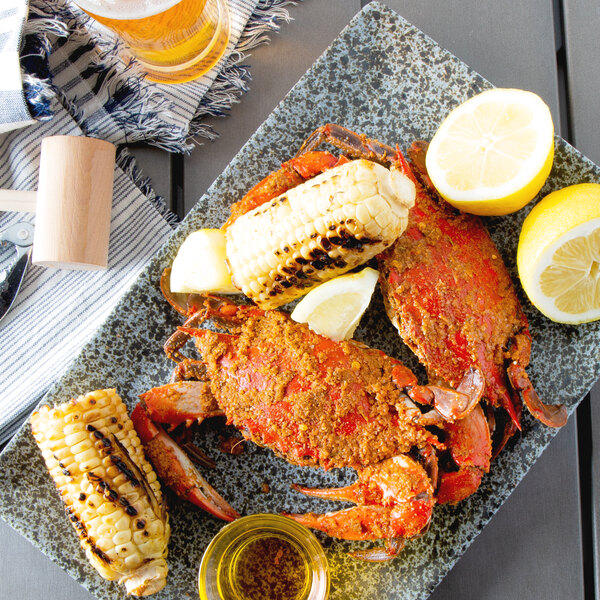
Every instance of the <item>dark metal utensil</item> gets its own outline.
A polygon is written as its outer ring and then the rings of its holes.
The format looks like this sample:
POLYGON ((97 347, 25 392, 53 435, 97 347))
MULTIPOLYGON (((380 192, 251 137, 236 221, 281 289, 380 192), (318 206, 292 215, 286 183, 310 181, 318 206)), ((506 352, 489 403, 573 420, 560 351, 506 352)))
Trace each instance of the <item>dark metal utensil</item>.
POLYGON ((0 232, 0 250, 12 245, 16 251, 16 259, 9 268, 0 273, 0 320, 8 313, 18 293, 29 263, 32 248, 34 227, 29 223, 23 222, 19 222, 0 232))

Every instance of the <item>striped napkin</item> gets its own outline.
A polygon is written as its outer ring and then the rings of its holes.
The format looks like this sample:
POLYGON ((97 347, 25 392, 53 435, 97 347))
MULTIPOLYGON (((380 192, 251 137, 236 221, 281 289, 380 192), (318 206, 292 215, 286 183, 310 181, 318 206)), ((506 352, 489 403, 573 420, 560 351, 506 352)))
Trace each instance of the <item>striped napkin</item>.
MULTIPOLYGON (((197 137, 213 138, 216 133, 200 122, 205 115, 223 115, 246 88, 249 77, 248 68, 240 64, 245 51, 267 40, 267 33, 277 29, 278 19, 287 18, 286 0, 230 0, 232 31, 229 50, 216 68, 196 81, 175 86, 152 84, 143 79, 135 62, 123 63, 119 56, 119 45, 77 8, 63 0, 30 0, 28 20, 24 27, 20 53, 20 69, 14 66, 26 0, 2 0, 0 11, 0 107, 13 91, 12 110, 0 111, 0 125, 13 131, 0 135, 0 189, 37 189, 41 139, 50 135, 89 135, 120 144, 141 141, 173 151, 188 152, 197 137), (14 83, 14 70, 24 73, 22 90, 14 83), (11 70, 3 67, 12 62, 11 70)), ((0 323, 0 362, 3 371, 0 380, 0 443, 6 441, 93 334, 177 224, 177 218, 167 210, 162 199, 155 194, 149 181, 140 174, 132 157, 122 150, 118 152, 113 201, 108 270, 95 272, 56 270, 30 266, 15 304, 0 323)), ((32 215, 0 212, 0 231, 19 221, 35 222, 32 215)), ((10 266, 11 256, 0 255, 0 271, 10 266)))
MULTIPOLYGON (((3 368, 0 383, 0 441, 5 441, 10 436, 51 384, 61 373, 110 312, 119 298, 133 282, 149 258, 169 236, 171 231, 164 207, 148 186, 137 187, 132 164, 126 155, 121 152, 115 174, 108 266, 107 271, 71 271, 33 266, 29 268, 15 304, 0 323, 0 362, 3 368)), ((68 113, 59 106, 53 106, 54 116, 52 120, 3 137, 0 147, 2 155, 0 171, 0 188, 29 189, 37 187, 41 138, 51 135, 81 135, 81 130, 68 113)), ((33 215, 0 212, 0 230, 19 221, 35 222, 33 215)))

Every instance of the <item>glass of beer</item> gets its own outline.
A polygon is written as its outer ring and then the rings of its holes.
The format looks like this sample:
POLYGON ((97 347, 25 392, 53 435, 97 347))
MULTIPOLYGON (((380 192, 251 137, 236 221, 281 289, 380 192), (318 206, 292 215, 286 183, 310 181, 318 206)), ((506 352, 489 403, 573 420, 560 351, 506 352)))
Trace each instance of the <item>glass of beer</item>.
POLYGON ((230 24, 227 0, 75 0, 76 4, 100 23, 114 31, 126 44, 130 52, 141 64, 150 80, 162 83, 179 83, 195 79, 210 70, 223 55, 229 40, 230 24))

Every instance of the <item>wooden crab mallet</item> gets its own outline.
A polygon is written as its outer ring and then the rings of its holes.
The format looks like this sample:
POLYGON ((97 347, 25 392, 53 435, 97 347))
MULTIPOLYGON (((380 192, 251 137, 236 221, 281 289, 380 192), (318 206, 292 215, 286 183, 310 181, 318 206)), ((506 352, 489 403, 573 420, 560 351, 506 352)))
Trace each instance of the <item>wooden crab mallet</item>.
POLYGON ((115 147, 111 142, 81 136, 52 136, 42 140, 38 191, 0 190, 0 211, 36 212, 36 218, 32 260, 33 264, 45 266, 83 270, 95 270, 107 267, 115 156, 115 147))

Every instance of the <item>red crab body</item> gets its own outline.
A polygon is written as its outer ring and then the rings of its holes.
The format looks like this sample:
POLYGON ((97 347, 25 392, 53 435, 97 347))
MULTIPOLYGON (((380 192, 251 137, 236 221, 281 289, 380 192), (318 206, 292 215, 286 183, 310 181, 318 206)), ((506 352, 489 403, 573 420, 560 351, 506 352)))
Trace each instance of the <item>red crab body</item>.
MULTIPOLYGON (((297 489, 307 494, 354 501, 358 505, 340 513, 289 515, 299 521, 345 539, 393 539, 413 537, 427 528, 434 503, 434 484, 423 465, 406 454, 414 450, 427 452, 441 443, 424 425, 430 424, 431 412, 437 413, 436 426, 447 416, 457 422, 475 408, 483 389, 483 380, 471 370, 458 391, 436 386, 420 386, 412 373, 398 361, 381 352, 353 341, 335 342, 313 332, 305 325, 294 322, 285 313, 235 305, 223 299, 207 298, 202 319, 212 317, 223 326, 229 326, 231 333, 221 333, 184 325, 172 341, 181 346, 187 336, 194 338, 205 368, 205 382, 176 382, 150 390, 141 396, 147 408, 143 415, 172 424, 200 420, 221 412, 249 440, 273 450, 293 464, 326 468, 351 467, 357 470, 359 480, 347 488, 328 490, 297 489), (429 403, 433 408, 424 415, 411 400, 429 403)), ((386 551, 377 550, 359 555, 369 560, 389 558, 397 552, 397 545, 391 544, 386 551)), ((162 467, 169 473, 169 465, 156 466, 160 476, 162 467)), ((179 352, 169 348, 172 357, 179 352)))
POLYGON ((426 367, 431 379, 456 385, 467 368, 476 365, 481 369, 486 380, 485 398, 493 407, 502 406, 512 419, 505 432, 503 442, 520 426, 521 394, 531 412, 548 426, 561 426, 566 420, 565 408, 541 405, 524 370, 529 362, 531 343, 528 323, 517 297, 509 274, 496 247, 479 217, 459 212, 442 200, 428 178, 424 161, 427 145, 423 142, 415 142, 409 150, 409 156, 417 181, 417 195, 406 233, 379 256, 380 280, 388 315, 405 341, 426 367))
MULTIPOLYGON (((506 363, 511 358, 509 345, 530 345, 528 325, 513 288, 512 282, 500 255, 479 218, 459 212, 420 185, 406 232, 393 246, 379 256, 380 281, 388 315, 404 340, 427 368, 431 379, 456 384, 469 367, 477 363, 487 379, 485 396, 492 406, 502 406, 508 413, 516 427, 520 427, 520 400, 512 389, 507 376, 506 363)), ((408 156, 418 154, 414 145, 408 156)))
MULTIPOLYGON (((229 421, 251 441, 270 448, 294 464, 308 466, 360 468, 434 441, 434 436, 414 422, 414 408, 404 402, 403 393, 394 380, 394 368, 400 366, 399 362, 377 350, 349 342, 334 342, 293 321, 286 314, 276 311, 267 311, 261 316, 249 318, 239 334, 231 335, 203 329, 186 330, 193 338, 207 368, 207 375, 213 394, 229 421)), ((409 385, 417 385, 413 375, 409 385)))

